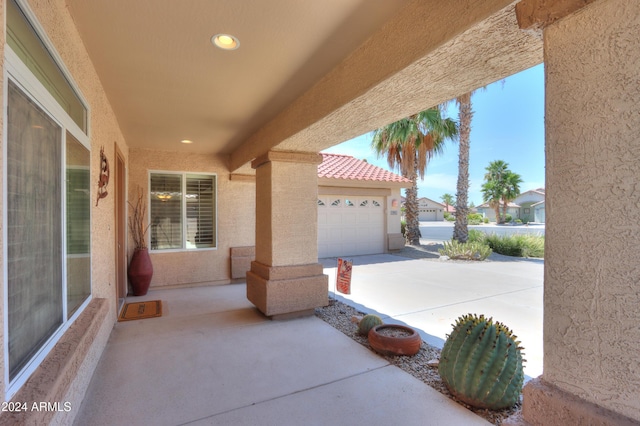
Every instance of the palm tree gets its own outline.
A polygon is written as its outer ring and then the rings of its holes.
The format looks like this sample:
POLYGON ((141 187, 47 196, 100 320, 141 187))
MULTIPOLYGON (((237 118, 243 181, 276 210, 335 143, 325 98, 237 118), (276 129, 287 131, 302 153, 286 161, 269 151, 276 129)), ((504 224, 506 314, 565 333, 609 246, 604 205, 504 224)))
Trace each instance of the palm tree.
POLYGON ((468 212, 467 199, 468 201, 469 177, 469 162, 470 136, 471 124, 473 113, 471 105, 471 92, 455 98, 459 108, 459 155, 458 174, 456 198, 456 219, 453 234, 453 239, 461 243, 466 243, 468 238, 468 224, 467 220, 468 212))
POLYGON ((406 239, 410 245, 419 245, 420 233, 418 215, 417 188, 417 180, 418 174, 423 180, 428 161, 435 155, 443 151, 445 141, 454 137, 457 133, 456 123, 449 118, 443 119, 440 107, 434 107, 388 125, 374 131, 372 145, 379 157, 386 156, 390 168, 399 170, 402 175, 412 181, 412 187, 405 190, 406 239))
POLYGON ((500 218, 500 202, 502 198, 503 193, 502 188, 497 181, 492 180, 488 180, 482 185, 483 201, 488 203, 491 208, 494 209, 496 217, 496 222, 497 224, 501 223, 500 218))
POLYGON ((506 219, 507 210, 507 206, 510 201, 512 201, 520 195, 520 188, 519 186, 522 182, 521 176, 508 170, 503 176, 503 194, 502 198, 503 202, 503 215, 506 219))
MULTIPOLYGON (((492 182, 489 186, 489 195, 491 196, 488 200, 486 197, 485 185, 483 185, 483 196, 485 202, 489 201, 490 206, 496 210, 496 223, 499 224, 503 222, 504 215, 502 218, 499 212, 500 202, 502 199, 502 194, 504 191, 504 185, 503 176, 508 172, 508 163, 501 160, 496 160, 489 163, 489 165, 485 168, 486 172, 484 178, 487 183, 492 182)), ((505 217, 506 215, 506 209, 505 211, 505 217)))
POLYGON ((502 223, 507 213, 508 203, 516 198, 520 193, 519 185, 522 181, 521 176, 508 169, 508 163, 501 160, 491 161, 485 169, 487 172, 484 177, 485 181, 482 187, 484 201, 488 203, 496 212, 496 223, 502 223), (501 219, 499 209, 501 202, 503 206, 503 215, 501 219))
POLYGON ((446 208, 445 209, 448 213, 449 207, 450 204, 451 206, 454 202, 454 199, 452 195, 448 193, 444 194, 441 197, 442 202, 445 203, 446 208))

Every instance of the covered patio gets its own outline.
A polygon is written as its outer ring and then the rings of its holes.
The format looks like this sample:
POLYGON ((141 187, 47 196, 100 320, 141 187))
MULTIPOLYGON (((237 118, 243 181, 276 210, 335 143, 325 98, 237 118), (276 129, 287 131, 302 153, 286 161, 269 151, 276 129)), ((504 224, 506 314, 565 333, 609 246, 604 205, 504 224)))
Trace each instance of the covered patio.
MULTIPOLYGON (((0 422, 67 424, 100 415, 104 424, 117 423, 118 410, 133 410, 132 393, 140 370, 157 391, 142 412, 171 424, 237 420, 237 415, 279 417, 281 404, 292 407, 292 417, 306 412, 296 403, 302 395, 323 400, 329 387, 346 396, 332 405, 370 409, 364 390, 382 402, 387 389, 424 396, 409 405, 413 413, 460 412, 428 389, 377 359, 308 315, 327 302, 327 281, 317 251, 318 154, 321 150, 544 62, 546 115, 546 255, 544 279, 544 373, 525 387, 523 417, 532 424, 632 424, 640 421, 639 310, 640 186, 640 85, 640 3, 635 0, 576 0, 394 1, 338 0, 330 3, 289 1, 261 2, 142 0, 3 0, 3 216, 2 392, 6 401, 69 402, 76 410, 0 414, 0 422), (116 324, 116 316, 127 293, 127 263, 135 248, 127 234, 128 200, 135 200, 140 188, 147 193, 150 255, 155 268, 150 295, 167 291, 168 316, 135 324, 116 324), (37 238, 44 227, 52 235, 40 245, 53 246, 46 257, 14 250, 37 238), (226 31, 239 38, 239 49, 222 52, 210 42, 226 31), (292 341, 296 334, 316 334, 326 345, 300 348, 292 341), (234 260, 245 262, 246 291, 243 299, 232 270, 234 260), (201 242, 200 195, 208 199, 206 245, 201 242), (65 193, 85 194, 83 215, 64 215, 77 212, 65 193), (22 199, 45 225, 24 222, 22 199), (145 365, 143 355, 150 344, 160 357, 145 365), (112 165, 108 192, 104 187, 105 159, 112 165), (74 108, 68 106, 56 83, 72 94, 74 108), (329 348, 341 353, 345 363, 330 362, 329 348), (71 176, 92 186, 68 188, 71 176), (114 402, 107 413, 99 407, 101 398, 114 402), (40 284, 31 286, 37 298, 22 290, 38 277, 40 284), (224 349, 220 359, 210 359, 213 347, 224 349), (256 256, 233 260, 238 249, 256 256), (225 384, 232 371, 237 390, 225 384), (56 148, 45 155, 31 146, 56 148), (189 408, 171 412, 176 401, 189 408), (71 224, 84 226, 79 238, 71 224), (43 263, 52 273, 36 273, 43 263), (161 326, 166 337, 151 335, 161 326), (207 303, 197 292, 211 292, 207 303), (47 127, 51 139, 38 136, 47 127), (236 367, 224 371, 224 360, 236 367), (304 357, 317 360, 309 368, 304 357), (30 178, 41 173, 37 186, 30 178)), ((341 417, 319 403, 314 414, 341 417)), ((387 228, 387 239, 400 230, 387 228)), ((388 196, 384 208, 393 208, 388 196)))
POLYGON ((241 284, 152 291, 149 295, 131 300, 161 299, 166 309, 162 317, 119 323, 114 328, 75 421, 76 425, 152 424, 157 425, 319 425, 394 424, 419 425, 481 425, 487 422, 393 365, 314 316, 285 321, 272 321, 264 317, 246 298, 246 285, 241 284))

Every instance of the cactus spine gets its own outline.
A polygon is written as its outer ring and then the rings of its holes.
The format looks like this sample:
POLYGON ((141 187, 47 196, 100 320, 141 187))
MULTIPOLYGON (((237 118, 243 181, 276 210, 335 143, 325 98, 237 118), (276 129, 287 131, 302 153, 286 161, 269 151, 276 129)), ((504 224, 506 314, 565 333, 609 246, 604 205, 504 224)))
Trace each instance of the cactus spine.
POLYGON ((508 328, 502 324, 486 317, 469 314, 458 319, 442 350, 438 369, 440 375, 450 392, 460 400, 472 406, 480 408, 499 409, 511 407, 518 401, 524 380, 522 350, 520 343, 508 328))
POLYGON ((373 327, 383 324, 383 321, 378 316, 371 314, 366 314, 360 321, 358 327, 358 333, 366 336, 373 327))

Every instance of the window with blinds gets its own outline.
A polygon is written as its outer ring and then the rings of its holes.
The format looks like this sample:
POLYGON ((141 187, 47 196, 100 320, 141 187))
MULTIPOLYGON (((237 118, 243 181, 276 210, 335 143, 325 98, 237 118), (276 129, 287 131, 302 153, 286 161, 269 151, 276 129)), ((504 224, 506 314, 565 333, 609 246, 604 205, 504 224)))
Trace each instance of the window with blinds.
POLYGON ((216 207, 216 176, 208 174, 198 174, 163 172, 152 172, 150 176, 150 220, 151 250, 158 250, 215 248, 217 244, 216 207))

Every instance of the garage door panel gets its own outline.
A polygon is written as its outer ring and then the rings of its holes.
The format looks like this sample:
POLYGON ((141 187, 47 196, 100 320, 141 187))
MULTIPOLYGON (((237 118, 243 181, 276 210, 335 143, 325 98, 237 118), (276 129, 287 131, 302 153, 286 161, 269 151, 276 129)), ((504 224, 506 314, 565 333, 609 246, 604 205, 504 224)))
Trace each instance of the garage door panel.
POLYGON ((332 196, 322 196, 325 206, 318 205, 318 257, 333 257, 383 253, 385 248, 385 221, 383 205, 384 197, 364 197, 332 196))

